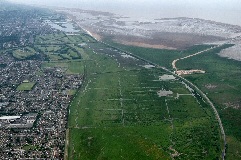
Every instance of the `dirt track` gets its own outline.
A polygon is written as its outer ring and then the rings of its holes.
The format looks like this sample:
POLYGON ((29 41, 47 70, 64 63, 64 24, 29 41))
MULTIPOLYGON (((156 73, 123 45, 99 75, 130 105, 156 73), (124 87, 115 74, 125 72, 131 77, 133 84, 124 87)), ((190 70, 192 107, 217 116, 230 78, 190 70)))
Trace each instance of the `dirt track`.
POLYGON ((177 59, 172 62, 172 68, 176 71, 177 71, 176 62, 180 60, 186 59, 197 55, 211 50, 217 48, 221 46, 222 45, 217 45, 217 46, 209 48, 205 50, 195 53, 191 55, 189 55, 185 57, 177 59))

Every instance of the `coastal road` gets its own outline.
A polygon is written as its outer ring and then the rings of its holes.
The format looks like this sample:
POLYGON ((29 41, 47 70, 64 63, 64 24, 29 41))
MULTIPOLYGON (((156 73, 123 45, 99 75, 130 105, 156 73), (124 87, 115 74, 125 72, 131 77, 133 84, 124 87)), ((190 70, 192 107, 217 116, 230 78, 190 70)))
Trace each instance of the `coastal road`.
MULTIPOLYGON (((191 82, 184 78, 179 75, 178 75, 163 67, 161 67, 161 68, 174 75, 185 82, 187 84, 201 95, 212 108, 214 112, 216 119, 218 120, 219 126, 223 140, 224 146, 223 145, 222 155, 221 155, 223 160, 225 159, 226 153, 226 146, 227 142, 226 141, 226 137, 224 129, 218 112, 216 108, 212 102, 202 90, 201 90, 195 85, 191 82)), ((197 55, 211 50, 222 46, 225 44, 221 44, 214 47, 212 47, 202 51, 200 51, 191 55, 189 55, 185 57, 177 59, 172 62, 172 66, 175 71, 177 71, 176 63, 177 61, 192 57, 197 55)))
POLYGON ((217 46, 206 49, 207 50, 200 51, 191 55, 189 55, 185 57, 177 59, 175 59, 172 63, 172 68, 176 71, 177 71, 176 62, 180 60, 186 59, 197 55, 211 50, 219 47, 223 45, 217 45, 217 46))
MULTIPOLYGON (((204 93, 203 91, 202 91, 195 85, 186 79, 178 75, 174 72, 169 69, 168 69, 150 61, 138 56, 126 51, 119 48, 106 43, 100 40, 98 40, 89 32, 80 26, 79 26, 81 29, 85 31, 92 37, 97 41, 108 46, 123 52, 127 54, 128 55, 132 56, 149 64, 166 71, 167 72, 178 78, 188 85, 190 87, 200 94, 212 108, 219 124, 220 130, 222 136, 223 142, 222 154, 219 156, 221 156, 223 160, 225 159, 226 151, 226 137, 224 129, 218 112, 216 108, 209 98, 204 93)), ((179 59, 174 60, 172 63, 173 69, 177 70, 176 66, 176 62, 179 60, 185 59, 191 57, 208 51, 219 47, 223 45, 223 44, 219 45, 218 45, 196 53, 179 59)), ((75 21, 74 18, 73 20, 75 21)), ((76 24, 78 24, 77 22, 76 24)))
POLYGON ((223 160, 225 159, 226 153, 226 143, 227 145, 226 139, 226 135, 223 127, 222 122, 220 118, 219 114, 216 108, 212 102, 202 90, 201 90, 195 85, 191 82, 184 78, 178 75, 163 67, 160 67, 159 65, 159 67, 175 76, 179 78, 180 79, 190 87, 199 93, 202 97, 212 108, 214 112, 216 118, 219 124, 219 126, 221 134, 223 141, 223 145, 222 154, 221 156, 223 160))
MULTIPOLYGON (((146 62, 150 64, 155 66, 156 67, 166 71, 167 72, 172 75, 181 80, 187 85, 193 89, 200 94, 205 101, 210 105, 214 112, 216 118, 219 124, 219 126, 221 134, 223 140, 223 144, 222 153, 220 156, 221 156, 223 160, 225 160, 226 152, 226 143, 227 145, 226 139, 226 135, 218 112, 216 108, 209 98, 208 98, 206 94, 195 85, 191 82, 184 78, 178 75, 174 72, 169 69, 168 69, 150 61, 143 58, 135 55, 129 52, 123 50, 117 47, 113 46, 101 41, 98 41, 108 46, 123 52, 129 55, 146 62)), ((196 53, 179 59, 178 60, 184 59, 200 54, 208 51, 219 47, 223 45, 223 44, 219 45, 218 45, 196 53)), ((174 67, 173 69, 175 69, 174 67)))

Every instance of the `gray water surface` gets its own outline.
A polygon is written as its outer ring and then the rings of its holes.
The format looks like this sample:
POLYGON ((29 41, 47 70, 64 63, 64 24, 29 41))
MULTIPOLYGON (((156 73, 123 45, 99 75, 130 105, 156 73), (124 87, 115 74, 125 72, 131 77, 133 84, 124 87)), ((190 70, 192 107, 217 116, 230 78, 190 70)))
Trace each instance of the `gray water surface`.
POLYGON ((92 10, 105 11, 115 13, 120 15, 132 17, 134 19, 144 21, 150 21, 154 19, 165 18, 187 17, 194 18, 200 18, 208 20, 213 20, 219 22, 227 23, 241 26, 241 0, 50 0, 46 1, 38 0, 10 0, 19 3, 39 5, 53 6, 73 8, 87 9, 92 10))

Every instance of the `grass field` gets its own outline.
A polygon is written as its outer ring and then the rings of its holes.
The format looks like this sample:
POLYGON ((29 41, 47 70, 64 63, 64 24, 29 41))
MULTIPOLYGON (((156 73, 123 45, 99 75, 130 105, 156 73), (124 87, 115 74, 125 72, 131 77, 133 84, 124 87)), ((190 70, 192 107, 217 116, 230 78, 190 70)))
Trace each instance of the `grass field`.
POLYGON ((13 51, 12 55, 14 56, 12 57, 16 57, 15 58, 20 60, 24 60, 30 57, 35 55, 36 53, 36 52, 33 48, 29 47, 25 47, 25 48, 18 49, 13 51))
POLYGON ((69 89, 68 94, 71 96, 75 95, 76 91, 77 90, 70 90, 69 89))
POLYGON ((26 151, 32 150, 36 150, 38 147, 30 145, 25 145, 22 149, 26 151))
MULTIPOLYGON (((88 52, 88 49, 79 45, 78 44, 82 43, 82 39, 88 38, 88 36, 84 34, 70 36, 63 33, 58 33, 60 34, 52 34, 41 36, 39 36, 36 38, 34 47, 38 52, 43 54, 47 58, 44 60, 46 60, 42 65, 42 69, 49 68, 60 68, 66 74, 83 74, 84 72, 84 66, 85 60, 88 60, 89 58, 88 54, 85 52, 88 52)), ((69 93, 74 94, 72 91, 69 93)))
POLYGON ((92 43, 96 41, 91 37, 88 35, 83 33, 78 35, 67 35, 63 33, 58 33, 60 34, 51 34, 47 35, 39 36, 36 37, 35 44, 40 44, 38 45, 45 44, 49 44, 79 44, 85 42, 92 43))
POLYGON ((76 50, 81 56, 81 59, 84 60, 88 60, 89 59, 89 55, 86 53, 85 49, 82 48, 77 46, 72 46, 72 48, 76 50))
POLYGON ((36 51, 40 53, 45 55, 45 60, 53 61, 57 61, 62 60, 60 61, 71 60, 75 60, 80 59, 85 60, 89 59, 88 55, 86 52, 86 43, 95 43, 94 39, 88 35, 81 33, 83 34, 75 35, 67 35, 63 33, 58 33, 60 34, 52 34, 40 36, 37 36, 34 47, 36 51))
POLYGON ((97 53, 95 54, 90 51, 88 53, 89 60, 84 62, 85 68, 85 80, 82 88, 78 91, 69 108, 69 118, 68 122, 69 134, 68 159, 148 159, 218 159, 221 154, 221 143, 218 125, 210 107, 201 100, 196 98, 193 93, 186 88, 185 85, 178 80, 168 81, 159 81, 159 76, 167 73, 158 69, 145 69, 142 67, 131 69, 130 65, 127 69, 122 67, 118 64, 121 60, 109 55, 111 53, 105 54, 101 49, 101 54, 97 53), (169 90, 174 91, 172 95, 165 97, 159 97, 157 92, 161 90, 169 90))
POLYGON ((22 91, 28 91, 32 90, 32 89, 35 84, 34 82, 29 82, 25 83, 26 82, 22 83, 17 87, 17 90, 22 91))
POLYGON ((35 39, 35 44, 49 44, 47 45, 51 44, 55 44, 62 43, 62 42, 61 38, 62 39, 67 36, 63 33, 59 33, 61 34, 50 34, 41 36, 37 36, 35 39))
POLYGON ((55 67, 60 68, 65 71, 66 74, 83 74, 84 72, 84 62, 80 61, 62 61, 60 62, 47 62, 43 63, 42 68, 53 68, 55 67))
POLYGON ((45 54, 48 58, 49 61, 67 60, 81 59, 81 55, 86 53, 85 52, 84 49, 83 49, 79 47, 75 47, 72 45, 35 45, 36 50, 39 50, 39 52, 45 54))
MULTIPOLYGON (((219 159, 221 154, 222 141, 220 137, 219 127, 211 108, 196 93, 191 91, 178 79, 169 81, 160 81, 158 77, 168 73, 157 68, 147 69, 143 67, 144 62, 134 58, 126 58, 123 52, 96 42, 89 36, 82 34, 75 36, 70 36, 64 34, 40 36, 35 41, 35 49, 46 54, 50 61, 43 63, 42 69, 49 68, 59 68, 67 74, 84 74, 84 82, 79 90, 69 90, 69 95, 75 95, 69 107, 67 143, 66 149, 68 153, 68 159, 74 160, 83 159, 172 159, 219 159), (162 90, 174 92, 168 96, 159 97, 157 92, 162 90), (90 48, 80 45, 82 43, 87 44, 90 48), (79 59, 75 60, 79 55, 79 59)), ((177 51, 150 49, 118 45, 118 47, 161 65, 170 68, 173 60, 205 49, 211 47, 207 45, 192 47, 184 51, 177 51)), ((235 137, 230 137, 228 141, 234 145, 235 137)), ((231 146, 232 153, 235 153, 235 149, 231 146)))
POLYGON ((196 45, 189 48, 185 50, 173 50, 157 49, 147 48, 131 46, 123 45, 122 44, 110 43, 110 44, 119 48, 130 52, 145 59, 160 65, 167 68, 172 68, 172 64, 171 66, 172 61, 178 58, 184 57, 206 49, 211 47, 214 45, 196 45))
POLYGON ((241 86, 241 62, 220 57, 215 53, 219 53, 221 49, 226 48, 232 45, 226 45, 213 51, 207 52, 193 57, 189 59, 182 60, 177 62, 177 67, 181 69, 188 69, 192 68, 205 70, 207 74, 199 74, 184 76, 198 86, 201 90, 205 92, 213 102, 218 109, 227 135, 228 145, 227 159, 240 159, 241 153, 240 154, 241 146, 241 134, 240 130, 241 118, 241 112, 240 108, 241 96, 240 98, 241 92, 240 90, 241 86))

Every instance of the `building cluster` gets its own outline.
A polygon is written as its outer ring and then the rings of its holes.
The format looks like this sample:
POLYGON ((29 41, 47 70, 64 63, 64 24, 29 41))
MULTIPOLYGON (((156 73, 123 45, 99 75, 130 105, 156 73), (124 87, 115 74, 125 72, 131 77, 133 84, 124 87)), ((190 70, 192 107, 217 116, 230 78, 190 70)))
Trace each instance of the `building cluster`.
POLYGON ((0 118, 0 149, 0 159, 17 158, 17 159, 32 158, 34 159, 39 158, 63 158, 65 141, 65 133, 67 121, 68 108, 71 98, 70 90, 77 90, 80 86, 82 81, 82 75, 67 75, 63 69, 55 67, 49 68, 41 68, 42 62, 36 60, 16 61, 8 54, 3 54, 0 59, 0 64, 6 64, 1 68, 0 83, 1 81, 0 98, 0 110, 2 114, 0 118), (18 86, 25 81, 36 83, 31 91, 18 90, 18 86))
POLYGON ((53 67, 43 67, 44 62, 40 59, 32 60, 24 60, 18 61, 9 53, 13 47, 17 48, 34 43, 34 36, 56 32, 51 27, 43 23, 38 10, 30 9, 22 10, 11 10, 0 11, 0 48, 1 52, 0 59, 0 159, 63 159, 64 155, 65 137, 68 113, 68 107, 72 97, 73 91, 78 89, 82 83, 83 75, 77 74, 68 74, 63 68, 53 67), (25 82, 26 87, 30 82, 35 85, 27 89, 20 89, 19 86, 25 82))
POLYGON ((42 20, 41 19, 42 17, 41 12, 35 9, 16 9, 18 8, 1 11, 0 12, 0 49, 5 49, 15 47, 24 46, 35 43, 34 42, 34 38, 36 35, 40 35, 47 34, 54 32, 54 30, 42 20))
POLYGON ((202 70, 179 70, 175 72, 177 73, 175 74, 182 75, 186 75, 198 73, 204 74, 206 72, 202 70))
POLYGON ((29 113, 31 114, 27 114, 22 116, 4 116, 0 117, 0 128, 13 128, 11 129, 18 128, 16 129, 25 128, 32 128, 35 121, 36 121, 37 113, 29 113))

